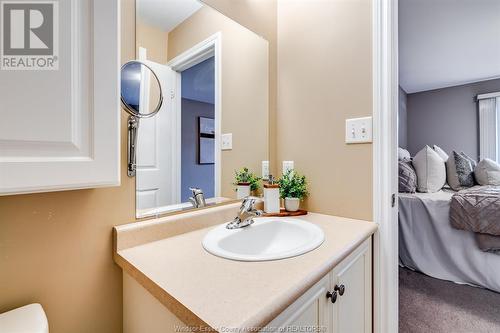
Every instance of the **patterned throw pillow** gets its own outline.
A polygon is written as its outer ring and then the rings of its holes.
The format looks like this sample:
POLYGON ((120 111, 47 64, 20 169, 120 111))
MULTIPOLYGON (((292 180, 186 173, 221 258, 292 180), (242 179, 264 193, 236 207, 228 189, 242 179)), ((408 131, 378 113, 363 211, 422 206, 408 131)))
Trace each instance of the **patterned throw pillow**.
POLYGON ((467 157, 454 151, 453 151, 446 165, 447 169, 447 177, 448 183, 451 188, 456 191, 466 188, 471 187, 475 185, 474 170, 471 160, 467 157))
POLYGON ((477 161, 476 161, 463 152, 459 153, 464 157, 468 159, 471 163, 473 170, 477 165, 477 161))
POLYGON ((415 193, 417 186, 417 176, 415 171, 410 161, 399 161, 399 193, 415 193))

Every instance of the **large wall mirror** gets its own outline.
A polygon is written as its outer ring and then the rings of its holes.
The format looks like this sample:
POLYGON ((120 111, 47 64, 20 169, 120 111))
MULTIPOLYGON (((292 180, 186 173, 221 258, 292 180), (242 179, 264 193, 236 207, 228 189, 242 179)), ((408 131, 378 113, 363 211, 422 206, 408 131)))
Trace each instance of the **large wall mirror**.
POLYGON ((136 203, 137 217, 153 216, 173 211, 196 208, 190 200, 193 195, 193 188, 202 189, 208 205, 235 199, 234 183, 234 171, 246 167, 260 175, 262 161, 269 160, 268 107, 268 42, 264 39, 226 16, 197 0, 136 0, 136 37, 137 59, 145 62, 153 68, 160 82, 164 99, 160 110, 154 117, 141 119, 137 137, 136 184, 136 203), (231 137, 232 144, 222 146, 222 140, 231 137))

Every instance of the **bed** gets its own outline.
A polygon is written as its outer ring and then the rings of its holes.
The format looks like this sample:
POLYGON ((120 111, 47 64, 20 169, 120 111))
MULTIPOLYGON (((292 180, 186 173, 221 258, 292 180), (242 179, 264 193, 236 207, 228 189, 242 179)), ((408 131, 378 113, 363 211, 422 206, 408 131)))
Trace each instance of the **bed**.
POLYGON ((458 283, 477 286, 500 292, 500 254, 489 253, 481 251, 478 247, 473 232, 458 230, 451 227, 449 220, 449 214, 451 198, 454 192, 446 189, 435 193, 417 193, 413 194, 399 193, 399 251, 400 265, 423 273, 433 277, 458 283))

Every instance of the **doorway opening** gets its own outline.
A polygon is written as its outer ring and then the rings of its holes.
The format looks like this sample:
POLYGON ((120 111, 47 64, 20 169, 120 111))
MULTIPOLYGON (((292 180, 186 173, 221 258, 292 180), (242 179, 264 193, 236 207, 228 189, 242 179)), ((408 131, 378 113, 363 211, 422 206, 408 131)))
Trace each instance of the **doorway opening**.
POLYGON ((181 108, 180 112, 181 144, 181 202, 188 202, 192 194, 191 188, 202 188, 206 198, 215 198, 215 76, 214 70, 215 58, 211 57, 181 72, 181 108))
POLYGON ((399 332, 454 332, 458 331, 481 332, 500 331, 500 319, 497 312, 500 307, 500 254, 495 252, 500 246, 500 233, 490 228, 500 221, 500 205, 486 204, 490 200, 500 200, 500 191, 492 192, 493 179, 481 180, 481 164, 500 167, 497 154, 498 138, 497 116, 500 108, 496 106, 500 84, 500 3, 486 0, 450 2, 445 0, 433 1, 398 0, 398 91, 393 93, 398 95, 398 146, 398 172, 391 176, 398 181, 398 219, 392 222, 398 226, 399 288, 399 332), (489 136, 491 129, 495 132, 487 150, 481 148, 485 136, 489 136), (491 115, 489 125, 483 124, 485 116, 491 115), (475 43, 467 44, 468 36, 474 37, 475 43), (480 214, 487 209, 491 215, 480 214))
POLYGON ((487 157, 481 153, 481 120, 485 109, 498 116, 498 108, 491 107, 497 100, 498 89, 492 85, 500 76, 498 32, 500 28, 492 28, 500 22, 498 4, 487 1, 463 2, 452 7, 445 1, 420 2, 401 0, 397 2, 378 0, 374 7, 374 140, 374 216, 380 227, 375 240, 376 259, 375 268, 375 330, 379 332, 396 332, 399 328, 401 332, 412 330, 417 332, 462 330, 479 332, 499 330, 498 313, 494 314, 499 305, 497 262, 499 255, 478 247, 476 232, 458 228, 450 222, 449 214, 451 197, 465 189, 454 190, 447 198, 432 198, 436 195, 445 196, 445 181, 451 188, 449 158, 469 160, 469 175, 475 176, 473 165, 479 163, 487 157), (398 120, 406 123, 408 136, 406 142, 408 153, 401 150, 399 155, 412 158, 407 164, 415 170, 417 194, 408 199, 412 194, 399 195, 401 164, 398 157, 398 148, 405 139, 397 137, 405 130, 398 120), (439 176, 443 183, 434 190, 421 170, 430 170, 429 159, 441 164, 439 176), (418 42, 432 44, 432 50, 401 51, 402 44, 411 42, 411 34, 425 33, 427 38, 417 38, 418 42), (448 82, 413 91, 414 84, 405 80, 409 78, 419 84, 426 80, 438 81, 436 75, 448 75, 448 82), (408 76, 412 56, 425 65, 408 76), (471 113, 467 126, 457 126, 466 107, 471 113), (409 296, 410 302, 403 300, 397 307, 400 294, 410 291, 419 293, 409 296), (462 43, 464 39, 455 37, 473 33, 475 44, 462 43), (415 297, 431 296, 433 290, 437 298, 415 303, 415 297), (417 207, 425 205, 428 215, 441 218, 424 218, 417 207), (398 15, 407 10, 409 6, 422 6, 409 10, 410 16, 400 20, 398 15), (418 29, 407 29, 420 12, 423 16, 418 19, 418 29), (427 311, 407 306, 438 304, 427 311), (458 76, 470 75, 477 69, 483 70, 479 76, 462 79, 458 76), (437 212, 431 206, 438 201, 443 211, 437 212), (450 316, 458 316, 454 324, 459 328, 450 326, 450 316), (406 115, 400 113, 400 97, 402 107, 407 106, 406 115), (457 295, 469 295, 468 301, 461 301, 457 295), (493 57, 491 61, 476 58, 486 55, 493 57), (479 268, 484 261, 490 263, 488 268, 479 268), (452 116, 442 116, 450 109, 454 112, 452 116), (433 61, 427 57, 441 58, 442 62, 433 61), (451 140, 451 146, 446 142, 455 135, 461 136, 451 140), (448 107, 443 104, 446 100, 454 106, 448 107), (414 135, 422 137, 424 141, 417 141, 414 135), (402 71, 408 77, 400 80, 402 71), (432 96, 433 101, 421 100, 432 96), (456 89, 461 89, 461 93, 453 94, 456 89), (416 111, 424 105, 424 112, 416 111), (491 99, 488 103, 480 102, 485 99, 491 99), (404 268, 398 269, 398 261, 404 268), (427 185, 427 190, 418 184, 427 185), (439 106, 432 105, 439 100, 439 106), (448 316, 442 316, 444 309, 448 316), (432 128, 439 124, 437 131, 432 128), (425 235, 424 224, 428 227, 425 235), (481 47, 491 47, 486 51, 481 47), (423 159, 425 168, 421 167, 423 159))
POLYGON ((139 47, 139 59, 148 63, 158 75, 165 99, 158 116, 147 119, 141 123, 138 139, 138 156, 136 185, 137 199, 137 217, 156 215, 192 207, 189 197, 193 197, 192 189, 199 188, 203 190, 208 205, 218 201, 220 196, 221 155, 219 147, 220 143, 221 113, 220 96, 221 92, 220 79, 220 34, 217 33, 180 54, 164 65, 147 59, 147 50, 139 47))

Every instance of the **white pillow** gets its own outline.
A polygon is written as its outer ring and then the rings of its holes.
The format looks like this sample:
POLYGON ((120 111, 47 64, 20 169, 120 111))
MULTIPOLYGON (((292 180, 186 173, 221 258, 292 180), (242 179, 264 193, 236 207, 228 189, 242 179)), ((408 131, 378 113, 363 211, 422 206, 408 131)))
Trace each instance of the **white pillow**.
POLYGON ((412 162, 417 175, 417 190, 420 192, 436 192, 443 188, 446 181, 446 172, 445 163, 441 157, 431 148, 426 146, 416 154, 412 162))
POLYGON ((443 160, 445 162, 448 160, 449 156, 443 149, 436 145, 434 145, 433 148, 434 150, 443 160))
POLYGON ((485 186, 486 185, 500 185, 500 165, 494 161, 487 158, 480 161, 477 165, 474 170, 474 174, 477 182, 481 185, 485 186))
POLYGON ((404 149, 400 147, 398 149, 398 160, 401 161, 409 161, 411 160, 411 156, 408 150, 404 149))

